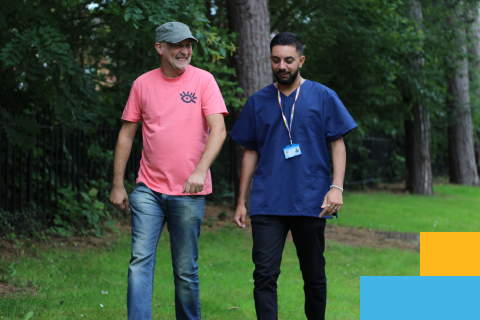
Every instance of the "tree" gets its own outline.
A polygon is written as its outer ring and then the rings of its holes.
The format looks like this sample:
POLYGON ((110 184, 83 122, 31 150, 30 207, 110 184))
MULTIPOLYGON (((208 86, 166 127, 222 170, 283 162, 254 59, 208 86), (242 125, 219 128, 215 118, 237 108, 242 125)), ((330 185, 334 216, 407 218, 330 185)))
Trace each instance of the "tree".
MULTIPOLYGON (((452 10, 447 23, 452 27, 454 36, 453 41, 456 45, 451 58, 453 66, 448 79, 448 92, 450 96, 448 100, 448 109, 450 117, 452 120, 448 128, 449 162, 449 167, 450 181, 454 183, 470 185, 480 185, 475 159, 472 116, 470 102, 466 34, 465 25, 458 21, 458 17, 457 10, 452 10)), ((459 5, 460 9, 464 9, 463 5, 459 5)))
MULTIPOLYGON (((412 193, 429 195, 433 195, 433 178, 431 165, 430 148, 430 119, 426 103, 423 97, 418 97, 412 102, 411 116, 405 120, 405 137, 406 147, 405 151, 406 165, 406 188, 412 193)), ((417 27, 421 30, 422 20, 422 8, 419 0, 413 0, 411 3, 410 14, 413 21, 415 21, 417 27)), ((414 72, 423 67, 424 62, 420 51, 417 56, 411 60, 410 64, 414 72)), ((424 82, 419 77, 418 82, 424 82)))
MULTIPOLYGON (((237 53, 235 56, 235 62, 237 73, 237 78, 239 85, 243 90, 243 97, 247 98, 272 82, 271 69, 269 61, 270 19, 268 7, 268 0, 233 0, 227 1, 229 22, 231 30, 238 33, 237 44, 237 53)), ((236 201, 238 197, 239 178, 244 148, 236 143, 234 155, 236 172, 235 179, 235 189, 236 201)), ((250 197, 251 185, 247 197, 246 207, 249 212, 250 197)), ((238 117, 239 111, 237 111, 234 118, 238 117)))
POLYGON ((470 86, 470 99, 472 107, 472 111, 476 109, 476 117, 474 117, 474 134, 476 135, 475 148, 475 155, 477 166, 477 170, 480 174, 480 100, 480 14, 478 13, 479 7, 477 2, 470 7, 468 14, 469 20, 472 22, 468 25, 467 34, 467 39, 468 51, 470 58, 469 62, 470 64, 469 72, 470 86))

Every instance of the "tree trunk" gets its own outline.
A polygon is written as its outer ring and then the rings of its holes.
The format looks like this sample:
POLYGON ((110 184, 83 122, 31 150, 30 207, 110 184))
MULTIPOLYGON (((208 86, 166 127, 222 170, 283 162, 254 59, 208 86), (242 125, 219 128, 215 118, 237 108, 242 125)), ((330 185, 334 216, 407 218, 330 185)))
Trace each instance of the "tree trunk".
POLYGON ((473 131, 472 117, 471 113, 469 91, 469 83, 467 54, 466 33, 465 27, 457 20, 457 13, 453 12, 449 21, 455 33, 454 38, 456 52, 452 59, 456 64, 455 69, 450 76, 448 80, 448 92, 450 96, 448 100, 448 110, 451 121, 448 129, 449 141, 449 166, 450 182, 455 183, 469 185, 479 185, 479 178, 475 161, 473 131))
MULTIPOLYGON (((470 100, 478 106, 480 103, 480 15, 478 12, 478 5, 476 2, 469 11, 469 19, 473 23, 467 28, 468 35, 468 39, 467 43, 469 55, 471 57, 471 61, 469 70, 470 88, 470 100)), ((476 141, 474 142, 475 148, 475 155, 477 168, 477 172, 480 173, 480 128, 474 128, 474 132, 476 132, 476 141)))
POLYGON ((244 97, 247 98, 272 82, 272 73, 269 58, 270 52, 269 48, 270 40, 270 21, 267 0, 228 0, 230 22, 234 32, 238 33, 237 44, 237 51, 235 57, 236 62, 237 78, 240 86, 244 92, 244 97))
MULTIPOLYGON (((431 165, 430 146, 430 119, 425 101, 418 100, 413 102, 412 111, 412 117, 407 118, 404 123, 405 127, 406 145, 406 186, 410 193, 429 195, 433 195, 433 178, 431 165)), ((419 0, 413 1, 410 12, 412 19, 416 21, 419 28, 421 28, 422 18, 422 9, 419 0)), ((411 61, 411 68, 416 71, 420 69, 424 64, 423 59, 417 58, 411 61)))
MULTIPOLYGON (((227 0, 227 5, 230 29, 238 34, 237 43, 237 50, 234 61, 236 66, 238 84, 243 90, 243 96, 247 98, 272 82, 272 74, 269 60, 270 24, 268 5, 268 0, 227 0)), ((238 189, 240 177, 240 171, 244 148, 235 143, 234 153, 236 173, 234 176, 235 190, 235 200, 238 201, 238 189)), ((250 210, 250 201, 251 183, 247 194, 246 205, 248 213, 250 210)), ((234 112, 235 121, 240 112, 234 112)))
POLYGON ((476 142, 475 143, 475 155, 477 167, 477 172, 480 172, 480 128, 477 128, 476 134, 477 138, 476 142))

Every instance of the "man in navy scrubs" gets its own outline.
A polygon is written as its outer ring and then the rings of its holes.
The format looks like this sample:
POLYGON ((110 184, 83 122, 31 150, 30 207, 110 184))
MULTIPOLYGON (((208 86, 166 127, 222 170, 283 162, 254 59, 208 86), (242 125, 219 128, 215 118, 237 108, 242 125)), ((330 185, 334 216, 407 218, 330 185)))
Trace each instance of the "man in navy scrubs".
POLYGON ((346 157, 345 146, 342 137, 357 126, 335 92, 322 84, 301 78, 299 71, 305 61, 302 41, 297 35, 285 32, 275 36, 270 43, 272 69, 277 82, 262 89, 250 97, 231 132, 231 137, 245 148, 242 163, 239 197, 234 220, 239 227, 245 227, 246 212, 245 199, 248 186, 253 177, 250 210, 253 237, 254 287, 255 306, 258 319, 277 319, 277 279, 280 273, 281 258, 287 234, 290 229, 296 248, 304 281, 305 313, 308 319, 324 319, 326 304, 326 286, 324 250, 325 246, 324 234, 326 219, 336 215, 343 203, 342 196, 346 157), (333 166, 333 182, 330 173, 328 143, 331 147, 333 166))

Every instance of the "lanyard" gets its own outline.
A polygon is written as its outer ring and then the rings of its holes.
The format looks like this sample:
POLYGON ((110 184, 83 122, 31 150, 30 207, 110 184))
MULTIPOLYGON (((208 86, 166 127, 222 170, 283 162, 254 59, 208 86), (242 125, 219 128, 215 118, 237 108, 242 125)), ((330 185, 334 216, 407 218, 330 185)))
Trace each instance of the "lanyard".
POLYGON ((278 100, 281 112, 285 126, 286 127, 288 132, 291 145, 293 144, 291 136, 291 132, 293 121, 295 106, 295 104, 299 95, 300 91, 301 81, 300 79, 300 83, 296 93, 295 100, 292 108, 290 120, 290 126, 288 126, 286 118, 283 112, 281 101, 280 91, 277 86, 278 96, 278 100))

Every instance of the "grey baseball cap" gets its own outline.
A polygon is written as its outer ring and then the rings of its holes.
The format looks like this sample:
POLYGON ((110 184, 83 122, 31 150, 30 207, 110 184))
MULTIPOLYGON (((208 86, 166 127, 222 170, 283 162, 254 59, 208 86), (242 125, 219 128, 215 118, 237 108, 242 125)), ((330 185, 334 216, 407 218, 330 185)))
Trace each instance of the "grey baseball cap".
POLYGON ((191 39, 198 43, 198 41, 192 34, 188 26, 182 23, 178 22, 169 22, 159 26, 156 30, 155 39, 155 43, 159 43, 165 41, 171 43, 178 43, 186 39, 191 39))

